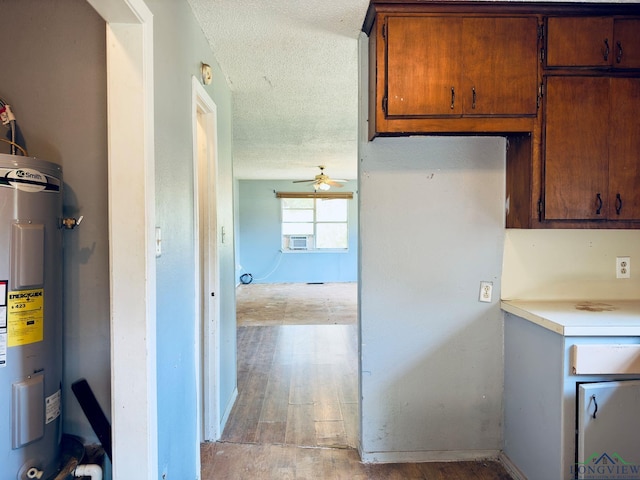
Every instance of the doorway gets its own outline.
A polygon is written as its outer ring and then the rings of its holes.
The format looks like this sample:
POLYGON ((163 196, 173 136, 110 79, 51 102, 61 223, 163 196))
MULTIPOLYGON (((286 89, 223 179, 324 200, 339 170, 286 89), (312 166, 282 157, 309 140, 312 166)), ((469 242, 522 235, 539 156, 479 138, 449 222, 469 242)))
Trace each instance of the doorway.
POLYGON ((222 437, 223 442, 314 448, 356 448, 358 444, 357 418, 358 414, 357 291, 356 282, 339 283, 316 283, 243 284, 237 288, 238 397, 222 437))
POLYGON ((216 105, 197 79, 192 77, 192 103, 194 170, 194 204, 196 232, 195 239, 196 264, 194 269, 196 276, 196 330, 199 334, 196 349, 196 365, 198 392, 198 422, 201 437, 197 439, 198 447, 201 442, 217 440, 220 436, 219 353, 219 326, 220 320, 219 285, 218 233, 217 210, 217 116, 216 105))

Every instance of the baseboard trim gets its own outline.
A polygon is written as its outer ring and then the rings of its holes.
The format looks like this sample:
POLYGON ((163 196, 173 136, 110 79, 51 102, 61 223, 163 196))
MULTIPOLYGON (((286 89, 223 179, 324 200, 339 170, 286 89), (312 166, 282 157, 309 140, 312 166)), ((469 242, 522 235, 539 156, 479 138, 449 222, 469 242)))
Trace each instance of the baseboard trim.
POLYGON ((485 460, 487 459, 498 460, 500 455, 500 450, 472 450, 454 451, 450 450, 440 451, 423 451, 401 452, 364 452, 360 450, 361 459, 363 463, 410 463, 433 462, 447 462, 466 461, 485 460))
POLYGON ((511 476, 515 480, 527 480, 527 478, 511 460, 504 452, 501 452, 499 456, 499 460, 505 469, 511 476))
POLYGON ((232 393, 231 397, 223 414, 220 424, 219 437, 221 437, 228 420, 231 412, 236 400, 238 395, 237 386, 232 393))

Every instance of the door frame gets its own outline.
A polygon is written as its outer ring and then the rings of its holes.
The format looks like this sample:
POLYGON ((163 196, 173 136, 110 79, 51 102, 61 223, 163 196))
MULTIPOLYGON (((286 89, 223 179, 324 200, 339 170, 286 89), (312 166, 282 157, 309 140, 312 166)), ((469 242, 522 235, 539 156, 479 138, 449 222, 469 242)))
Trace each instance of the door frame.
POLYGON ((106 22, 108 137, 108 181, 111 347, 111 418, 113 437, 112 450, 112 478, 129 478, 134 471, 137 479, 158 480, 157 376, 156 357, 156 302, 154 120, 153 35, 153 15, 143 0, 86 0, 106 22))
POLYGON ((195 352, 198 412, 199 441, 214 441, 220 438, 220 426, 221 422, 219 381, 220 375, 220 289, 218 217, 217 213, 218 171, 217 106, 195 76, 192 79, 192 124, 193 138, 195 237, 195 268, 196 296, 195 315, 197 338, 195 352))

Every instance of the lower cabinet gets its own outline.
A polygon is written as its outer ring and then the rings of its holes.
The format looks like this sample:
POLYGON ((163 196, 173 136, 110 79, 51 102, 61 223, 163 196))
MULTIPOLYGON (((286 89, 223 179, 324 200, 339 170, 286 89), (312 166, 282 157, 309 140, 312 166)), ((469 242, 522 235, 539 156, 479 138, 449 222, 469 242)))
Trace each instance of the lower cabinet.
POLYGON ((520 476, 529 480, 571 480, 578 478, 592 480, 597 478, 636 479, 640 476, 640 375, 620 374, 572 374, 571 350, 574 345, 637 345, 640 341, 639 337, 586 337, 564 336, 513 314, 505 313, 504 453, 507 461, 520 476), (601 470, 605 463, 609 467, 616 468, 617 476, 601 470))
POLYGON ((638 450, 640 443, 640 381, 606 381, 608 382, 584 383, 578 385, 578 394, 577 459, 575 470, 579 478, 593 478, 597 476, 607 478, 640 478, 640 460, 638 450))

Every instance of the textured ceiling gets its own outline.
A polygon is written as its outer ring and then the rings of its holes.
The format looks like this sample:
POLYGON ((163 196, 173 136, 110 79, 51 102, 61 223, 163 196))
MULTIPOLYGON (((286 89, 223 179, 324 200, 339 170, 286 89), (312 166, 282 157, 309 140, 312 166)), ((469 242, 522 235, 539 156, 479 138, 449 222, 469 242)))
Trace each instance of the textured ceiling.
POLYGON ((334 178, 355 179, 357 170, 358 38, 369 0, 188 0, 208 40, 233 92, 234 174, 239 179, 307 179, 319 173, 317 165, 325 165, 327 174, 334 178))

